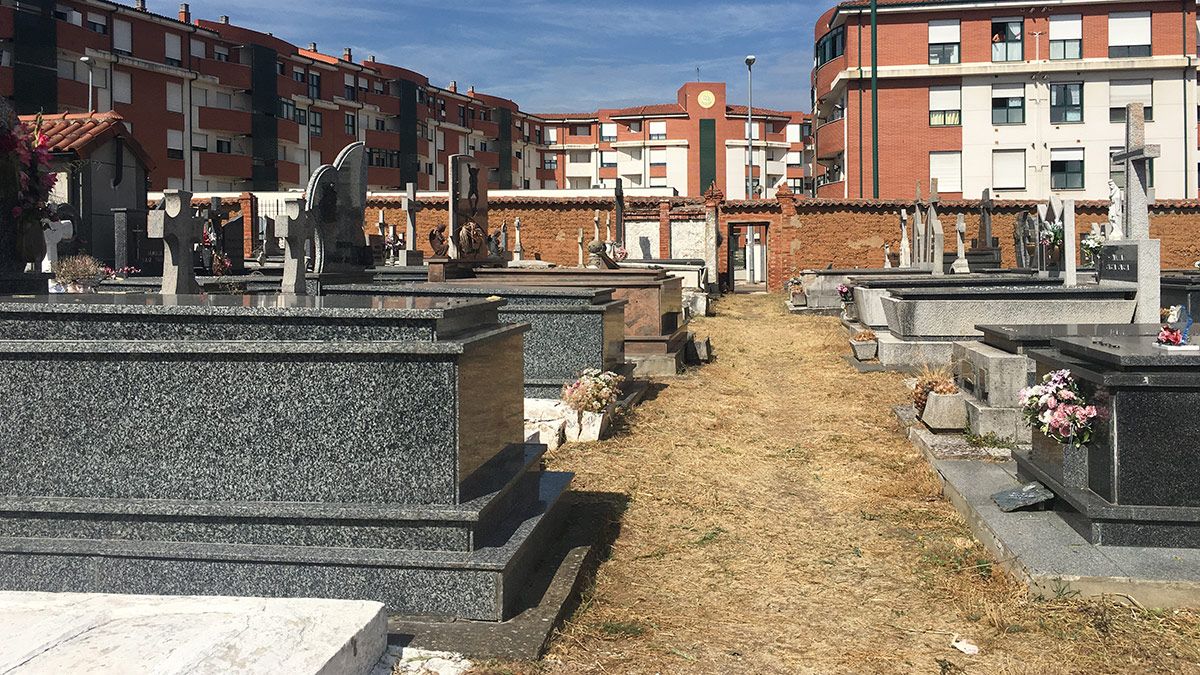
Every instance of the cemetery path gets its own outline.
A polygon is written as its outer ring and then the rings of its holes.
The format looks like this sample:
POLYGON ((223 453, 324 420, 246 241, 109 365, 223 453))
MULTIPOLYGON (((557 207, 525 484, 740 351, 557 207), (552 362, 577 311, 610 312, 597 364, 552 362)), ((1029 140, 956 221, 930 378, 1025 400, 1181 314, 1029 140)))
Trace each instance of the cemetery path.
POLYGON ((840 359, 850 350, 835 318, 788 316, 778 295, 726 297, 718 305, 720 316, 696 321, 696 331, 711 335, 718 361, 676 380, 632 414, 626 430, 606 442, 565 446, 550 456, 551 468, 578 472, 575 488, 591 498, 628 502, 609 558, 599 567, 595 586, 541 663, 485 665, 481 672, 607 673, 844 672, 1179 672, 1200 670, 1200 616, 1186 612, 1144 613, 1097 601, 1034 598, 996 569, 947 502, 926 463, 904 438, 890 408, 910 396, 898 374, 859 374, 840 359), (949 645, 956 634, 980 646, 981 654, 969 657, 949 645))

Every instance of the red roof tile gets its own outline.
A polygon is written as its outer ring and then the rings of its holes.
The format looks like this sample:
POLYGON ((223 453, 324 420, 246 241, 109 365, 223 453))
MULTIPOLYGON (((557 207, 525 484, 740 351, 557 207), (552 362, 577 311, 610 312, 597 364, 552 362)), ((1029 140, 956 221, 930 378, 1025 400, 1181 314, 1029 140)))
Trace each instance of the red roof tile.
POLYGON ((609 111, 610 116, 614 117, 629 116, 646 116, 686 114, 686 110, 677 103, 666 103, 664 104, 655 104, 623 108, 609 111))
MULTIPOLYGON (((56 154, 72 154, 81 159, 89 157, 91 153, 112 138, 123 138, 126 146, 142 160, 148 171, 153 169, 153 163, 142 147, 130 134, 121 115, 111 111, 92 113, 64 113, 41 116, 41 122, 38 131, 47 137, 50 152, 56 154)), ((32 126, 38 122, 38 115, 19 116, 20 121, 32 126)))

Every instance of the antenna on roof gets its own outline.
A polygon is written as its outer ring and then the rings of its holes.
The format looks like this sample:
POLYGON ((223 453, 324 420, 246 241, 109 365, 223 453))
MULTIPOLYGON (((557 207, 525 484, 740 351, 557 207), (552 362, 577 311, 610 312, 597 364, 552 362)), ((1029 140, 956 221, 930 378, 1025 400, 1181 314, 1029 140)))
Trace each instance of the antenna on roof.
POLYGON ((700 67, 696 66, 696 74, 697 82, 701 82, 700 71, 700 67))

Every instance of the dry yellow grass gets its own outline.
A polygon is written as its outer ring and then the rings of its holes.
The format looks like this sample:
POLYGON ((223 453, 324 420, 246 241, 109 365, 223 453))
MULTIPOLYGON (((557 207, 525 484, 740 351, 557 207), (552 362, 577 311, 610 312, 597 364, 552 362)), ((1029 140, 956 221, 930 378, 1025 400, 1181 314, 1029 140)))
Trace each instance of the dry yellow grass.
POLYGON ((719 361, 678 379, 632 414, 627 430, 605 443, 565 446, 549 458, 552 469, 577 471, 575 490, 623 495, 629 500, 610 556, 598 569, 596 584, 540 664, 484 664, 477 672, 544 673, 933 673, 1200 672, 1200 615, 1192 612, 1140 612, 1109 602, 1034 598, 997 569, 947 502, 926 463, 902 436, 889 408, 909 396, 898 375, 859 374, 840 360, 849 350, 836 319, 787 316, 777 296, 739 296, 721 300, 718 317, 696 321, 696 330, 711 335, 719 361), (949 647, 954 634, 975 642, 983 651, 969 657, 949 647))

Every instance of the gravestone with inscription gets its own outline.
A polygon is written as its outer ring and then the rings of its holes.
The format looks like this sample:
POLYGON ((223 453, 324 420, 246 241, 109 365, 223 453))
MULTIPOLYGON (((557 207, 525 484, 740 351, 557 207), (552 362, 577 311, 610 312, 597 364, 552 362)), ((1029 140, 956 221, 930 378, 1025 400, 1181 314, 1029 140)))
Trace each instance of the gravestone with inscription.
POLYGON ((332 165, 322 165, 311 175, 306 192, 307 219, 313 230, 312 272, 318 277, 328 273, 360 272, 373 264, 373 255, 363 228, 367 188, 367 160, 364 143, 356 142, 345 147, 332 165))

